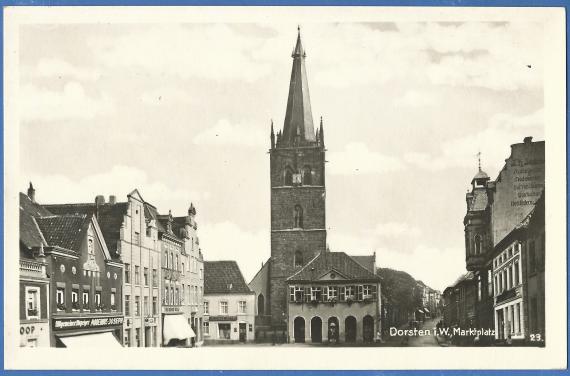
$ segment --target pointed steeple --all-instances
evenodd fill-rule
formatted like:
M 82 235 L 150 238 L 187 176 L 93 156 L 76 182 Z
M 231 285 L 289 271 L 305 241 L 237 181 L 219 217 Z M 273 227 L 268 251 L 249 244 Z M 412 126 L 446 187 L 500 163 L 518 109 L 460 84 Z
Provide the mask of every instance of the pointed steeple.
M 275 136 L 273 124 L 273 120 L 271 120 L 271 130 L 270 137 L 271 145 L 271 149 L 274 149 L 275 147 Z
M 298 35 L 296 45 L 292 54 L 293 62 L 289 92 L 282 138 L 283 146 L 291 146 L 297 144 L 302 144 L 308 142 L 315 142 L 315 134 L 313 122 L 305 63 L 306 54 L 302 45 L 300 33 L 300 28 L 298 28 Z
M 323 124 L 323 120 L 321 115 L 320 120 L 320 121 L 319 136 L 320 145 L 323 146 L 324 146 L 324 137 Z

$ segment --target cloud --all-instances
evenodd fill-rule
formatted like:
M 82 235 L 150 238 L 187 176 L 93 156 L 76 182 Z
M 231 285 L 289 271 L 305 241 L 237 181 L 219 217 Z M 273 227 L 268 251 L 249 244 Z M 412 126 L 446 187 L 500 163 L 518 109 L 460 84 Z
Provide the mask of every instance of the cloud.
M 179 88 L 173 87 L 163 87 L 150 90 L 146 91 L 141 94 L 140 99 L 144 104 L 156 106 L 157 105 L 170 105 L 187 104 L 192 103 L 192 99 L 191 95 L 187 92 Z
M 432 106 L 438 103 L 439 99 L 437 94 L 432 92 L 413 90 L 409 90 L 402 95 L 394 99 L 394 105 L 398 107 L 419 107 Z
M 381 237 L 389 237 L 393 238 L 404 237 L 417 237 L 421 234 L 421 230 L 417 227 L 411 225 L 407 223 L 397 222 L 389 222 L 385 223 L 378 223 L 372 233 Z
M 477 133 L 446 141 L 442 143 L 440 155 L 432 155 L 425 153 L 412 152 L 405 155 L 404 159 L 407 163 L 426 170 L 441 170 L 452 167 L 476 167 L 476 154 L 481 150 L 483 166 L 491 166 L 498 171 L 510 153 L 508 145 L 523 142 L 524 137 L 533 136 L 535 141 L 544 138 L 544 112 L 542 108 L 530 114 L 519 116 L 507 113 L 500 113 L 493 116 L 489 119 L 488 127 Z
M 82 67 L 77 67 L 60 58 L 52 58 L 45 57 L 40 59 L 35 67 L 35 69 L 31 74 L 40 78 L 60 78 L 73 79 L 83 81 L 95 81 L 101 76 L 96 70 Z
M 100 115 L 104 115 L 110 113 L 113 108 L 113 103 L 109 97 L 105 96 L 97 98 L 88 96 L 82 84 L 72 81 L 65 84 L 61 91 L 57 91 L 44 89 L 31 84 L 26 84 L 20 87 L 19 97 L 20 99 L 20 116 L 23 121 L 42 121 L 46 122 L 68 120 L 88 120 Z
M 196 135 L 193 139 L 194 144 L 199 145 L 206 145 L 223 146 L 227 145 L 253 147 L 265 146 L 268 134 L 261 129 L 253 127 L 249 125 L 232 123 L 226 119 L 221 119 L 213 126 Z
M 200 245 L 204 253 L 205 259 L 209 261 L 220 260 L 236 260 L 248 284 L 260 268 L 262 262 L 266 262 L 270 255 L 270 246 L 269 231 L 264 230 L 256 231 L 247 231 L 232 222 L 226 221 L 225 222 L 208 224 L 209 223 L 199 224 L 199 229 Z
M 96 195 L 103 195 L 107 197 L 111 195 L 117 196 L 117 201 L 125 201 L 128 193 L 137 188 L 144 199 L 157 207 L 160 212 L 167 213 L 170 208 L 175 213 L 184 214 L 192 201 L 199 208 L 200 201 L 210 199 L 210 194 L 206 192 L 195 192 L 184 189 L 171 187 L 160 181 L 153 180 L 146 172 L 134 167 L 118 165 L 105 172 L 89 175 L 77 180 L 71 179 L 64 175 L 43 175 L 39 174 L 21 175 L 20 187 L 27 187 L 28 181 L 32 181 L 37 191 L 36 197 L 39 202 L 44 204 L 53 203 L 68 203 L 93 202 Z
M 220 81 L 233 80 L 252 82 L 268 75 L 272 67 L 264 61 L 257 58 L 251 53 L 269 41 L 256 35 L 247 35 L 237 32 L 228 25 L 220 24 L 180 25 L 164 25 L 148 25 L 136 32 L 126 33 L 116 38 L 94 38 L 90 40 L 91 46 L 98 51 L 96 55 L 101 62 L 108 67 L 131 69 L 140 68 L 151 74 L 176 76 L 186 79 L 193 77 Z
M 331 163 L 328 166 L 328 171 L 332 174 L 345 175 L 368 174 L 376 174 L 397 171 L 405 167 L 398 159 L 390 156 L 386 156 L 376 152 L 369 150 L 366 144 L 359 142 L 354 142 L 346 145 L 344 150 L 339 152 L 328 152 L 328 158 Z

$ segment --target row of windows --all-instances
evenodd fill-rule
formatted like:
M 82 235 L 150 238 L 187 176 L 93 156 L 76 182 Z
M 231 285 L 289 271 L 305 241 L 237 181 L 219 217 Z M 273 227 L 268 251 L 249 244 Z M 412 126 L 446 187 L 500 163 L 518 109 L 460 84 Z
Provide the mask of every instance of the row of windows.
M 168 269 L 179 271 L 183 274 L 186 272 L 198 273 L 199 261 L 195 258 L 190 256 L 189 263 L 186 263 L 182 260 L 185 258 L 181 256 L 179 260 L 179 255 L 172 252 L 164 252 L 164 262 L 163 266 Z M 200 268 L 200 278 L 203 278 L 203 270 L 204 269 Z
M 185 304 L 190 305 L 198 305 L 199 297 L 202 296 L 203 290 L 203 286 L 194 286 L 181 284 L 181 289 L 175 286 L 165 286 L 164 291 L 163 299 L 162 300 L 163 304 L 172 305 L 181 305 Z M 167 280 L 165 283 L 168 284 Z
M 290 286 L 289 290 L 290 294 L 290 302 L 312 302 L 345 301 L 361 301 L 367 299 L 374 300 L 377 296 L 377 286 L 366 284 L 364 285 L 334 286 L 313 286 L 309 287 L 299 286 Z
M 152 308 L 149 304 L 149 297 L 144 295 L 142 305 L 142 313 L 144 316 L 153 315 L 158 315 L 158 297 L 154 296 L 152 298 Z M 133 316 L 141 316 L 141 303 L 140 296 L 136 295 L 134 298 L 134 307 Z M 131 316 L 131 295 L 125 295 L 125 316 Z
M 131 265 L 127 263 L 124 264 L 125 277 L 124 279 L 125 283 L 133 283 L 131 280 Z M 134 269 L 134 284 L 141 284 L 141 279 L 140 266 L 136 265 L 135 264 Z M 143 278 L 143 282 L 144 286 L 148 286 L 151 281 L 149 277 L 149 268 L 144 267 L 142 276 Z M 152 284 L 155 288 L 158 284 L 158 273 L 157 269 L 152 268 Z
M 520 284 L 520 265 L 518 259 L 510 265 L 502 269 L 502 270 L 495 274 L 495 287 L 494 291 L 495 295 L 498 295 L 505 291 L 517 286 Z
M 509 259 L 515 255 L 520 252 L 521 248 L 522 247 L 520 243 L 515 243 L 517 244 L 514 244 L 506 250 L 502 252 L 499 256 L 495 257 L 494 262 L 494 267 L 496 268 L 501 265 Z
M 217 314 L 223 315 L 225 315 L 229 314 L 229 302 L 227 301 L 220 301 L 219 304 L 219 309 Z M 247 302 L 245 301 L 238 301 L 237 308 L 237 312 L 241 314 L 243 314 L 247 313 Z M 215 312 L 210 312 L 209 302 L 208 301 L 204 301 L 204 314 L 212 314 L 210 313 L 216 314 Z
M 111 290 L 110 297 L 110 307 L 106 307 L 102 302 L 102 290 L 96 290 L 92 296 L 90 289 L 85 289 L 73 288 L 71 292 L 71 309 L 74 311 L 95 309 L 96 310 L 104 310 L 109 308 L 113 311 L 117 310 L 116 303 L 116 292 Z M 65 311 L 68 307 L 66 301 L 65 287 L 57 287 L 56 292 L 56 303 L 57 311 Z M 78 299 L 81 294 L 81 301 Z

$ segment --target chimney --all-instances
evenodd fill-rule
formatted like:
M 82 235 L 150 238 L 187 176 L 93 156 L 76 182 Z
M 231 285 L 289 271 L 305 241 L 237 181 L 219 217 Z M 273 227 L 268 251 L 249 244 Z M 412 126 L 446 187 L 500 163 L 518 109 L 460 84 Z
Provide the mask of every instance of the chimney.
M 116 204 L 116 196 L 114 195 L 110 195 L 109 198 L 109 204 L 113 205 Z
M 95 199 L 95 202 L 97 206 L 100 205 L 105 204 L 105 197 L 102 195 L 97 195 Z
M 533 138 L 532 136 L 528 136 L 526 137 L 525 137 L 523 141 L 524 141 L 525 144 L 530 143 L 531 143 Z
M 30 181 L 29 186 L 29 187 L 27 191 L 27 195 L 31 201 L 35 203 L 35 189 L 34 189 L 32 184 Z

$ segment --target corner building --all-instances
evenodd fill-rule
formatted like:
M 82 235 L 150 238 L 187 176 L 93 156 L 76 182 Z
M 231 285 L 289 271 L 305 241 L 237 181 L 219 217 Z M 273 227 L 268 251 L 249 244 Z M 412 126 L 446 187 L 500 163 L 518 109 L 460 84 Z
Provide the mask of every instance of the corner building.
M 287 285 L 285 280 L 296 272 L 319 253 L 326 250 L 325 203 L 325 153 L 322 120 L 319 131 L 315 132 L 313 124 L 305 62 L 306 55 L 302 45 L 300 32 L 292 55 L 293 63 L 286 112 L 283 130 L 275 135 L 272 124 L 271 132 L 270 167 L 271 197 L 271 257 L 268 270 L 269 292 L 266 314 L 270 316 L 271 328 L 279 330 L 287 330 Z

